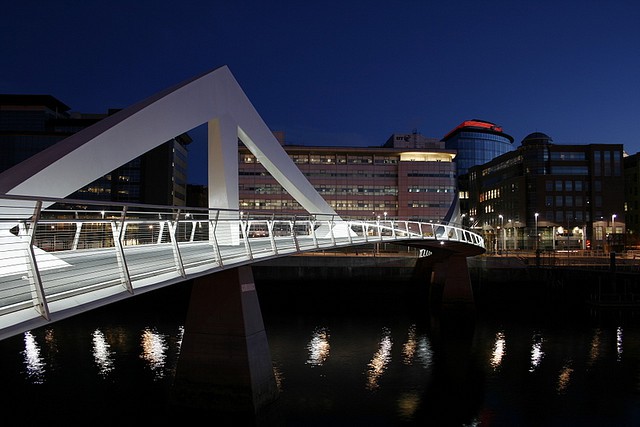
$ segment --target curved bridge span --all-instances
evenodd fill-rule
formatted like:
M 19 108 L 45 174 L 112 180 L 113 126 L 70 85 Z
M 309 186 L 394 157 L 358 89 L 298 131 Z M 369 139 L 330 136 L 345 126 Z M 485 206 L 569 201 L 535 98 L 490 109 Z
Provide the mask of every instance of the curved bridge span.
M 402 244 L 426 249 L 426 254 L 437 258 L 443 254 L 458 254 L 465 257 L 485 252 L 484 241 L 478 234 L 451 224 L 439 224 L 391 218 L 371 221 L 342 218 L 325 214 L 300 216 L 231 210 L 137 205 L 102 206 L 78 200 L 31 199 L 17 196 L 4 196 L 0 201 L 0 339 L 151 290 L 272 258 L 288 256 L 306 252 L 382 242 Z

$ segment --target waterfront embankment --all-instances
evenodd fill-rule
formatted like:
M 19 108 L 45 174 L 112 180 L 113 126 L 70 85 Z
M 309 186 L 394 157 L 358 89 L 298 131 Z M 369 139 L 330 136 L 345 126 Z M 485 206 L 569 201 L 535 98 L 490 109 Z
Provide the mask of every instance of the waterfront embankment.
M 617 256 L 588 257 L 562 254 L 533 254 L 520 253 L 507 256 L 482 255 L 468 258 L 469 273 L 476 302 L 496 304 L 538 304 L 589 305 L 601 307 L 630 308 L 640 308 L 640 259 Z M 328 288 L 339 282 L 343 292 L 359 292 L 390 291 L 428 295 L 431 272 L 426 258 L 421 258 L 410 252 L 385 252 L 335 253 L 329 252 L 307 254 L 268 260 L 253 264 L 255 281 L 269 283 L 278 282 L 281 287 L 293 281 L 299 285 L 300 280 Z

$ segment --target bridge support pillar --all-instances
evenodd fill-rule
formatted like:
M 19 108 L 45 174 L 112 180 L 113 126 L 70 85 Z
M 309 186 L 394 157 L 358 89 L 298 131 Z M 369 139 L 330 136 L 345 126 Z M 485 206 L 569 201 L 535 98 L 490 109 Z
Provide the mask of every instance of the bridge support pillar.
M 431 281 L 432 296 L 434 289 L 441 292 L 441 304 L 442 308 L 474 308 L 474 302 L 473 293 L 466 255 L 458 254 L 452 254 L 446 258 L 435 263 L 432 268 Z
M 230 412 L 258 412 L 277 398 L 278 392 L 266 334 L 250 265 L 223 271 L 194 280 L 173 391 L 175 404 L 206 410 Z

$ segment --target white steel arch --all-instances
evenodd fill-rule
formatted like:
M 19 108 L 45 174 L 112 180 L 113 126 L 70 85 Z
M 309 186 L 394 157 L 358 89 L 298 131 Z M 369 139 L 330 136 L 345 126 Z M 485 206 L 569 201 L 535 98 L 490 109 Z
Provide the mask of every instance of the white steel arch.
M 318 193 L 295 165 L 255 109 L 227 67 L 223 66 L 186 81 L 116 113 L 65 139 L 8 170 L 0 174 L 0 194 L 63 198 L 89 183 L 148 151 L 177 136 L 205 123 L 209 124 L 209 207 L 238 209 L 238 189 L 237 142 L 239 138 L 290 195 L 308 212 L 336 217 L 336 213 Z

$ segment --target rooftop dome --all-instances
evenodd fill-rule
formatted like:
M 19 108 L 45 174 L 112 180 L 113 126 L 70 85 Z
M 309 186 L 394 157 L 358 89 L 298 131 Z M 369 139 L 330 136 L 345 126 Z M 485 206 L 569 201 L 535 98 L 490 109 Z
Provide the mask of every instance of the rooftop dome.
M 553 143 L 552 138 L 545 134 L 540 132 L 535 132 L 530 134 L 523 139 L 521 143 L 523 145 L 544 145 Z

